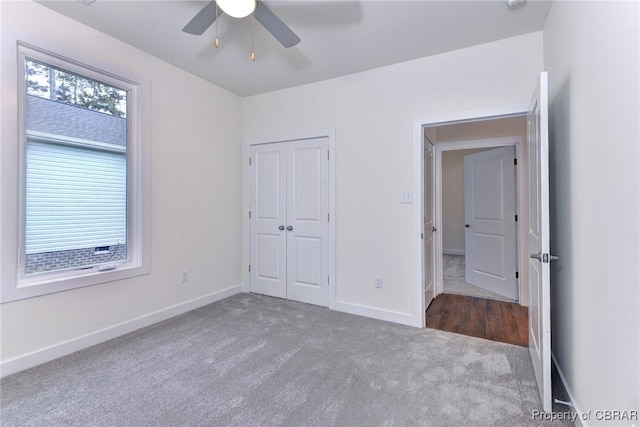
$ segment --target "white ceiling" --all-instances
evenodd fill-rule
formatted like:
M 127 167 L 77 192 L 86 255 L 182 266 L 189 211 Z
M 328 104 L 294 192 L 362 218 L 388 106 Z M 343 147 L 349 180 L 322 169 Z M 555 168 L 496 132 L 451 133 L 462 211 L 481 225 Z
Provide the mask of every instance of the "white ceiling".
M 99 0 L 88 6 L 73 0 L 60 1 L 40 0 L 43 5 L 162 59 L 241 96 L 247 96 L 327 79 L 501 39 L 541 30 L 550 7 L 550 1 L 529 1 L 517 8 L 509 8 L 504 0 L 442 1 L 367 0 L 363 1 L 313 0 L 265 0 L 265 4 L 303 40 L 297 45 L 286 50 L 256 21 L 255 49 L 257 60 L 251 63 L 251 18 L 235 19 L 225 16 L 219 17 L 218 34 L 221 44 L 217 50 L 213 44 L 215 24 L 200 37 L 180 31 L 207 1 Z

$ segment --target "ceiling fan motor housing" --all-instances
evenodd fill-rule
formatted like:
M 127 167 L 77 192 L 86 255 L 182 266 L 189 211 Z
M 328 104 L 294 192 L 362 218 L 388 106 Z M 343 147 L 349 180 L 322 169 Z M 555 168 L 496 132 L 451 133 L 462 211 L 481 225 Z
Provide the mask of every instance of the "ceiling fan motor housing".
M 527 0 L 506 0 L 508 7 L 516 7 L 522 5 Z

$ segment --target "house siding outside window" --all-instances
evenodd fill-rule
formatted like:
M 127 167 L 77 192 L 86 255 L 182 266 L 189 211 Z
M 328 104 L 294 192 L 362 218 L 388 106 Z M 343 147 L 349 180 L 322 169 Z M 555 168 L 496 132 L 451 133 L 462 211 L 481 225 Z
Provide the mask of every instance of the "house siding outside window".
M 25 257 L 25 274 L 81 267 L 127 259 L 126 241 L 127 221 L 127 119 L 31 95 L 27 95 L 26 204 Z

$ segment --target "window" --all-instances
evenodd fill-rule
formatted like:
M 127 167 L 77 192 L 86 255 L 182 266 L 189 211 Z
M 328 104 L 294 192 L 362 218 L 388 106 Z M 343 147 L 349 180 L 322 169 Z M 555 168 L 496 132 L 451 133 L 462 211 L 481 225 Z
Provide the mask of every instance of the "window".
M 26 95 L 25 219 L 24 236 L 25 243 L 24 272 L 26 276 L 53 271 L 88 268 L 94 265 L 116 265 L 127 258 L 126 230 L 127 226 L 127 158 L 126 109 L 127 91 L 32 60 L 27 57 L 25 61 Z
M 13 141 L 2 141 L 2 145 L 14 144 L 19 160 L 13 180 L 16 184 L 14 205 L 17 209 L 15 271 L 13 277 L 2 274 L 2 302 L 100 283 L 148 273 L 148 151 L 147 86 L 143 80 L 94 61 L 72 59 L 67 51 L 64 56 L 16 40 L 14 50 L 17 54 L 16 81 L 18 128 Z M 11 262 L 3 246 L 2 251 L 2 270 Z M 9 233 L 7 225 L 2 222 L 3 243 Z M 3 215 L 6 200 L 3 187 Z M 3 72 L 8 61 L 3 58 Z M 7 118 L 3 110 L 3 121 Z

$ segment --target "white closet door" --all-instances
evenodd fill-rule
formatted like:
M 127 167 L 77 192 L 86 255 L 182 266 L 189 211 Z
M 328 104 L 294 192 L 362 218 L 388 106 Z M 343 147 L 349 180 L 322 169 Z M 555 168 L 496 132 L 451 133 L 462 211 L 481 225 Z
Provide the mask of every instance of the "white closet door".
M 328 306 L 328 163 L 328 137 L 287 143 L 287 299 L 324 306 Z
M 251 153 L 252 165 L 250 174 L 251 200 L 251 291 L 258 293 L 282 298 L 286 298 L 286 199 L 286 146 L 282 144 L 266 144 L 251 147 Z
M 328 307 L 329 284 L 328 235 L 329 226 L 328 193 L 328 137 L 251 146 L 252 165 L 250 177 L 251 181 L 251 291 L 257 293 Z

